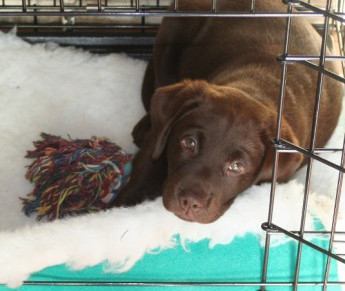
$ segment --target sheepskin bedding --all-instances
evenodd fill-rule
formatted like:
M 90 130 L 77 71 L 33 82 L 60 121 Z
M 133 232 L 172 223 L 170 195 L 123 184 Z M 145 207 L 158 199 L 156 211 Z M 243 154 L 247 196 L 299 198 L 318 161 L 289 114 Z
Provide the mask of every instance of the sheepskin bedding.
M 146 62 L 131 59 L 124 55 L 95 55 L 72 48 L 61 48 L 54 44 L 30 45 L 13 35 L 0 33 L 0 40 L 0 149 L 0 282 L 10 287 L 17 287 L 32 274 L 31 279 L 46 280 L 51 275 L 50 279 L 65 280 L 81 279 L 129 281 L 142 280 L 146 281 L 193 280 L 212 281 L 212 270 L 218 272 L 214 277 L 217 281 L 236 280 L 259 280 L 265 234 L 261 229 L 261 224 L 267 220 L 270 185 L 253 186 L 237 198 L 228 212 L 216 222 L 206 225 L 184 222 L 165 210 L 160 199 L 130 208 L 112 209 L 104 212 L 65 219 L 53 222 L 36 222 L 34 217 L 26 217 L 21 211 L 22 204 L 18 198 L 30 192 L 32 186 L 24 179 L 25 167 L 30 162 L 24 158 L 27 149 L 33 149 L 32 141 L 38 139 L 41 132 L 76 138 L 88 138 L 94 135 L 108 137 L 129 152 L 135 153 L 136 149 L 131 140 L 131 128 L 144 113 L 140 98 L 140 88 Z M 330 228 L 337 178 L 337 172 L 315 162 L 306 228 L 310 230 L 324 226 Z M 305 169 L 301 169 L 289 183 L 277 185 L 274 222 L 287 229 L 298 231 L 302 204 Z M 273 236 L 270 270 L 279 269 L 279 276 L 271 279 L 286 281 L 292 279 L 296 245 L 281 235 Z M 311 272 L 323 274 L 322 263 L 325 259 L 304 247 L 306 258 L 301 272 L 310 271 L 304 279 L 313 280 Z M 329 145 L 341 148 L 345 127 L 344 113 Z M 345 199 L 342 200 L 337 230 L 345 230 Z M 338 264 L 338 277 L 344 281 L 345 272 L 343 264 Z M 339 163 L 339 154 L 327 154 L 329 159 Z M 337 280 L 337 265 L 332 263 L 333 280 Z M 279 277 L 283 268 L 287 269 L 287 278 Z M 193 276 L 193 269 L 199 269 L 199 277 Z M 251 272 L 254 265 L 258 266 L 256 275 Z M 205 267 L 195 268 L 199 263 Z M 283 260 L 283 254 L 290 254 Z

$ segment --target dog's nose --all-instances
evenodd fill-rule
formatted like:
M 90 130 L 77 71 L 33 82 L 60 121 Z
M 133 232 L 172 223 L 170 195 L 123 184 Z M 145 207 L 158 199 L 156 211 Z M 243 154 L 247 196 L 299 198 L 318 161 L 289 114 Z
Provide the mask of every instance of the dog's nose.
M 191 191 L 184 191 L 180 193 L 179 198 L 180 206 L 184 211 L 185 212 L 191 211 L 193 212 L 197 212 L 202 209 L 205 208 L 206 204 L 206 199 L 202 197 Z

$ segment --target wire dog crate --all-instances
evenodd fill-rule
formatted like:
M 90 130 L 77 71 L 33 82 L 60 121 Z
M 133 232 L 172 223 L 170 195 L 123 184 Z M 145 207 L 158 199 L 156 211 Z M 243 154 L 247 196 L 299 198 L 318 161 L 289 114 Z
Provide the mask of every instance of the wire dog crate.
M 168 283 L 164 282 L 122 283 L 97 282 L 96 285 L 129 286 L 257 286 L 263 290 L 268 286 L 292 286 L 295 291 L 300 286 L 321 286 L 325 291 L 329 285 L 345 285 L 345 282 L 332 282 L 328 280 L 331 259 L 345 264 L 345 254 L 337 254 L 333 249 L 335 244 L 344 244 L 345 230 L 337 230 L 337 223 L 345 166 L 345 139 L 342 148 L 337 149 L 315 148 L 315 140 L 318 124 L 318 112 L 321 100 L 322 82 L 324 75 L 345 84 L 345 77 L 324 68 L 328 61 L 338 62 L 340 67 L 345 62 L 345 26 L 345 1 L 332 2 L 331 0 L 315 1 L 283 0 L 287 8 L 286 12 L 258 12 L 255 8 L 255 0 L 251 0 L 248 10 L 241 12 L 217 12 L 217 0 L 210 1 L 210 10 L 206 12 L 180 12 L 178 0 L 174 1 L 174 11 L 166 11 L 170 1 L 164 0 L 25 0 L 0 0 L 0 30 L 8 31 L 16 27 L 18 35 L 32 43 L 52 41 L 61 45 L 82 47 L 96 53 L 125 52 L 135 57 L 146 59 L 150 57 L 155 36 L 162 17 L 286 17 L 286 31 L 284 49 L 278 59 L 282 67 L 280 101 L 278 111 L 278 126 L 274 142 L 275 148 L 274 165 L 268 219 L 261 226 L 266 232 L 266 239 L 262 278 L 262 282 L 214 283 L 190 283 L 184 282 Z M 280 128 L 283 112 L 288 66 L 292 64 L 306 66 L 318 72 L 318 82 L 315 94 L 315 103 L 313 124 L 310 144 L 309 148 L 302 148 L 281 139 Z M 307 170 L 305 181 L 304 197 L 299 230 L 287 230 L 275 224 L 273 220 L 278 158 L 280 154 L 286 152 L 299 152 L 308 157 Z M 307 240 L 306 235 L 311 233 L 305 229 L 306 216 L 314 161 L 318 161 L 338 171 L 338 181 L 334 204 L 332 227 L 325 231 L 314 231 L 313 234 L 322 236 L 329 241 L 327 250 Z M 271 239 L 271 235 L 286 235 L 298 242 L 295 274 L 293 282 L 267 282 L 267 277 Z M 311 20 L 322 36 L 321 52 L 319 56 L 298 56 L 289 54 L 289 43 L 291 23 L 295 17 L 305 17 Z M 319 282 L 300 282 L 299 275 L 302 254 L 305 244 L 326 255 L 327 257 L 324 280 Z M 26 285 L 91 285 L 94 283 L 72 282 L 41 282 L 26 281 Z M 319 152 L 341 152 L 341 161 L 337 164 L 318 156 Z M 326 47 L 330 35 L 335 35 L 339 48 L 331 55 L 326 54 Z

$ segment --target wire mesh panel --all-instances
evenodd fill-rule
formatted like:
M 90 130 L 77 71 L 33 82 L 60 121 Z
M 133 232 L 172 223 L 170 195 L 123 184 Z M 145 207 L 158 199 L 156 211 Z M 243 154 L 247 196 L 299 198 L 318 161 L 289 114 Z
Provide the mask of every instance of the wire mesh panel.
M 327 288 L 331 259 L 334 259 L 345 264 L 344 254 L 338 254 L 333 251 L 334 244 L 339 243 L 344 243 L 343 236 L 345 232 L 337 229 L 337 220 L 342 189 L 345 160 L 345 139 L 341 149 L 322 149 L 322 151 L 341 151 L 341 158 L 338 164 L 333 163 L 325 159 L 321 158 L 317 155 L 318 150 L 315 146 L 319 118 L 319 112 L 322 95 L 323 78 L 327 76 L 340 82 L 344 83 L 345 79 L 334 72 L 326 69 L 326 63 L 332 61 L 340 61 L 344 58 L 340 55 L 330 57 L 327 53 L 327 38 L 329 34 L 331 20 L 339 29 L 343 24 L 343 18 L 336 13 L 332 12 L 331 0 L 328 0 L 325 8 L 321 10 L 309 3 L 301 1 L 286 1 L 288 7 L 288 11 L 291 11 L 293 6 L 298 4 L 305 8 L 317 12 L 322 12 L 324 16 L 322 28 L 322 43 L 320 56 L 293 56 L 289 55 L 289 42 L 291 23 L 292 19 L 288 17 L 286 32 L 284 51 L 283 55 L 279 58 L 282 63 L 282 84 L 280 96 L 279 116 L 278 121 L 277 135 L 274 143 L 276 148 L 275 161 L 275 167 L 273 173 L 270 205 L 269 209 L 268 222 L 263 224 L 262 228 L 267 231 L 263 281 L 266 280 L 267 265 L 269 256 L 270 234 L 273 232 L 283 233 L 298 241 L 298 249 L 297 253 L 294 286 L 294 290 L 297 290 L 299 283 L 299 275 L 303 250 L 303 246 L 307 245 L 327 255 L 327 259 L 323 284 L 323 291 Z M 318 76 L 317 89 L 315 93 L 315 104 L 313 122 L 309 148 L 301 148 L 287 141 L 281 139 L 280 128 L 284 103 L 285 89 L 288 67 L 291 63 L 306 66 L 314 70 L 318 71 Z M 307 168 L 305 183 L 303 204 L 301 216 L 300 229 L 294 233 L 276 225 L 272 221 L 272 217 L 274 209 L 274 199 L 276 184 L 276 177 L 279 154 L 283 152 L 298 152 L 308 157 Z M 305 239 L 305 226 L 313 167 L 315 160 L 325 164 L 329 167 L 336 169 L 339 173 L 334 205 L 334 210 L 331 229 L 318 234 L 325 236 L 329 241 L 327 250 L 316 245 Z
M 287 8 L 286 12 L 271 11 L 261 12 L 255 10 L 255 0 L 251 1 L 246 11 L 239 12 L 229 11 L 217 11 L 217 0 L 210 1 L 209 11 L 197 12 L 180 12 L 178 0 L 174 1 L 173 11 L 166 11 L 170 1 L 162 0 L 41 0 L 0 0 L 0 30 L 7 31 L 16 27 L 18 35 L 31 42 L 40 42 L 53 41 L 63 45 L 72 45 L 89 49 L 96 52 L 124 51 L 134 56 L 145 58 L 150 56 L 154 39 L 162 17 L 282 17 L 286 18 L 286 31 L 284 49 L 278 59 L 282 67 L 280 97 L 278 112 L 278 125 L 274 141 L 275 151 L 268 219 L 262 226 L 267 233 L 262 278 L 262 282 L 223 282 L 219 283 L 155 282 L 136 283 L 84 282 L 25 282 L 26 285 L 65 285 L 144 286 L 261 286 L 262 290 L 269 286 L 291 286 L 296 290 L 301 286 L 322 286 L 325 291 L 327 286 L 345 284 L 345 282 L 329 282 L 330 261 L 335 260 L 345 264 L 345 255 L 334 252 L 335 244 L 344 244 L 345 229 L 337 229 L 337 221 L 345 168 L 345 138 L 342 148 L 320 149 L 315 147 L 318 124 L 319 108 L 321 103 L 323 79 L 326 76 L 334 79 L 338 82 L 345 83 L 344 77 L 337 72 L 328 70 L 327 62 L 337 62 L 341 68 L 344 59 L 344 2 L 321 1 L 321 6 L 313 1 L 283 0 Z M 318 77 L 313 122 L 309 147 L 303 148 L 282 139 L 280 130 L 283 117 L 285 90 L 289 68 L 292 64 L 307 67 L 318 72 Z M 276 224 L 273 219 L 278 162 L 280 154 L 299 152 L 308 157 L 303 202 L 299 230 L 288 230 Z M 334 212 L 330 229 L 310 232 L 305 227 L 306 215 L 308 206 L 313 167 L 316 160 L 337 171 L 338 175 L 334 204 Z M 272 234 L 286 236 L 298 241 L 294 279 L 292 282 L 267 282 Z M 311 56 L 289 55 L 289 41 L 291 33 L 291 24 L 296 17 L 307 17 L 321 33 L 322 39 L 320 55 Z M 310 246 L 327 257 L 323 282 L 301 282 L 299 276 L 304 246 Z M 328 240 L 328 248 L 323 248 L 309 241 L 306 236 L 310 233 L 321 236 Z M 338 164 L 319 156 L 318 153 L 335 152 L 341 153 Z M 338 39 L 339 49 L 335 46 L 332 54 L 327 52 L 327 45 L 330 41 L 330 37 L 335 35 Z
M 0 0 L 0 29 L 5 31 L 16 27 L 18 35 L 30 42 L 41 42 L 52 41 L 62 45 L 70 45 L 87 48 L 95 52 L 124 51 L 132 55 L 141 57 L 148 58 L 152 50 L 153 41 L 162 16 L 166 16 L 185 17 L 183 16 L 196 17 L 200 16 L 209 17 L 283 17 L 288 15 L 279 11 L 261 12 L 255 11 L 255 1 L 252 0 L 250 6 L 247 11 L 237 12 L 226 11 L 217 12 L 217 0 L 210 1 L 210 10 L 201 12 L 179 12 L 178 0 L 174 1 L 174 11 L 167 11 L 170 0 L 47 0 Z M 321 12 L 312 12 L 304 10 L 288 14 L 298 17 L 305 17 L 317 19 L 323 16 Z
M 19 0 L 9 1 L 4 0 L 0 5 L 0 29 L 4 31 L 12 29 L 16 27 L 18 35 L 30 42 L 43 42 L 52 41 L 60 44 L 86 48 L 94 52 L 123 52 L 143 58 L 148 58 L 152 50 L 153 43 L 160 21 L 158 17 L 151 18 L 143 15 L 158 12 L 165 11 L 168 5 L 167 1 L 158 0 L 146 1 L 124 0 L 119 1 L 111 0 L 102 1 L 70 0 L 61 1 L 51 0 L 23 1 Z

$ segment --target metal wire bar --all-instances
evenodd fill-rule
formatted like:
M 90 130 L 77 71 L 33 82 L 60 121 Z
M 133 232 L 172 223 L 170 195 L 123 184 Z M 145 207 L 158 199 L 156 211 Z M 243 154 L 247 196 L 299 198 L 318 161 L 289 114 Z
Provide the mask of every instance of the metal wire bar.
M 317 245 L 306 240 L 301 236 L 302 232 L 301 231 L 299 236 L 291 232 L 272 223 L 271 222 L 270 226 L 268 222 L 262 224 L 262 229 L 266 230 L 267 228 L 271 231 L 278 231 L 296 240 L 301 244 L 307 245 L 312 248 L 334 259 L 343 263 L 345 263 L 345 259 L 340 257 L 337 255 L 324 249 Z M 293 283 L 298 285 L 302 282 L 295 282 Z
M 331 231 L 322 230 L 318 231 L 314 231 L 305 231 L 304 233 L 308 235 L 318 235 L 323 236 L 332 234 L 331 233 Z M 272 235 L 280 235 L 285 234 L 280 232 L 277 229 L 273 228 L 274 229 L 266 228 L 264 230 Z M 345 232 L 343 231 L 337 231 L 336 230 L 335 235 L 345 235 Z M 300 231 L 296 231 L 291 231 L 289 232 L 293 233 L 297 235 L 300 235 Z M 338 240 L 334 240 L 334 242 L 341 242 L 345 243 L 345 241 Z
M 174 0 L 174 11 L 177 12 L 178 10 L 178 0 Z
M 32 10 L 36 10 L 40 13 L 46 12 L 50 12 L 59 11 L 60 6 L 56 5 L 52 6 L 40 5 L 41 6 L 32 5 L 34 6 L 28 5 L 26 5 L 27 8 Z M 132 11 L 134 8 L 134 6 L 126 5 L 128 6 L 121 5 L 113 6 L 109 5 L 105 7 L 105 11 L 118 10 L 128 10 Z M 140 5 L 140 9 L 142 10 L 146 10 L 153 11 L 162 10 L 161 12 L 165 13 L 164 12 L 167 8 L 167 6 L 160 6 Z M 74 9 L 75 11 L 73 12 L 82 11 L 84 14 L 87 10 L 89 6 L 93 7 L 93 5 L 88 5 L 84 6 L 82 5 L 74 6 L 70 5 L 72 6 L 68 6 L 69 10 L 71 13 Z M 7 5 L 4 7 L 0 7 L 0 14 L 1 16 L 4 12 L 2 11 L 10 10 L 13 12 L 12 10 L 18 10 L 19 13 L 22 9 L 22 6 L 15 6 Z M 28 16 L 24 13 L 23 12 L 21 16 Z
M 217 8 L 217 0 L 212 0 L 212 11 L 215 12 L 216 12 Z
M 26 0 L 22 0 L 22 7 L 21 7 L 23 12 L 26 12 L 27 10 Z
M 146 24 L 146 18 L 145 17 L 141 17 L 141 26 L 143 26 L 143 28 Z M 144 27 L 142 30 L 143 34 L 145 31 Z
M 255 11 L 255 0 L 251 0 L 250 11 L 253 12 Z
M 329 161 L 321 157 L 314 154 L 312 150 L 307 150 L 298 146 L 294 145 L 294 144 L 287 141 L 283 139 L 274 139 L 274 143 L 278 148 L 279 149 L 282 147 L 287 147 L 297 151 L 313 159 L 323 163 L 324 164 L 344 173 L 345 173 L 345 171 L 344 167 L 340 166 Z
M 189 286 L 193 287 L 197 286 L 210 287 L 229 287 L 258 286 L 268 287 L 271 286 L 291 286 L 294 284 L 291 282 L 268 282 L 264 283 L 256 282 L 115 282 L 101 281 L 95 282 L 73 281 L 74 282 L 66 281 L 25 281 L 22 285 L 30 285 L 53 286 L 124 286 L 147 287 L 180 287 Z M 299 282 L 299 286 L 322 286 L 323 282 Z M 345 281 L 333 282 L 335 281 L 330 281 L 327 285 L 335 285 L 333 286 L 345 285 Z M 4 286 L 4 284 L 0 284 L 0 286 Z
M 31 5 L 31 3 L 27 4 L 25 0 L 22 0 L 22 5 L 15 5 L 11 4 L 7 5 L 3 4 L 0 10 L 5 9 L 10 9 L 8 10 L 16 9 L 19 11 L 23 11 L 23 7 L 27 7 L 29 9 L 35 7 L 41 9 L 41 8 L 48 9 L 56 7 L 56 0 L 54 0 L 54 5 L 50 6 L 46 5 L 47 4 L 42 5 L 38 4 Z M 298 16 L 298 15 L 302 17 L 307 16 L 316 17 L 325 15 L 325 11 L 321 9 L 318 9 L 317 12 L 305 12 L 307 11 L 291 12 L 290 15 L 293 16 Z M 255 7 L 255 0 L 251 0 L 250 9 L 250 13 L 244 12 L 246 11 L 238 12 L 234 11 L 234 14 L 242 13 L 244 16 L 252 14 Z M 257 15 L 264 14 L 268 15 L 273 14 L 278 17 L 286 17 L 290 16 L 285 13 L 279 12 L 274 12 L 261 12 Z M 331 16 L 336 16 L 340 21 L 345 21 L 345 17 L 344 13 L 337 12 L 339 13 L 332 13 Z M 117 9 L 122 5 L 108 5 L 107 0 L 105 6 L 106 8 Z M 79 7 L 75 5 L 68 5 L 68 8 L 71 10 L 76 9 L 74 8 Z M 100 7 L 102 6 L 102 0 L 97 0 L 97 6 Z M 65 7 L 63 0 L 59 0 L 60 6 Z M 159 1 L 157 0 L 157 4 L 150 7 L 155 7 L 160 6 Z M 178 0 L 176 0 L 174 5 L 177 9 L 178 4 Z M 208 12 L 198 12 L 198 14 L 204 15 Z M 82 0 L 79 0 L 79 6 L 82 6 Z M 216 0 L 212 0 L 213 6 L 215 6 Z M 131 7 L 138 6 L 136 3 L 136 5 L 132 4 Z M 134 0 L 137 2 L 139 0 Z M 167 6 L 162 6 L 163 8 Z M 133 0 L 131 1 L 133 4 Z
M 326 12 L 309 4 L 302 1 L 286 1 L 295 5 L 297 4 L 306 6 L 307 8 L 315 12 L 290 12 L 290 15 L 285 14 L 287 13 L 273 12 L 260 12 L 256 14 L 255 13 L 256 17 L 262 17 L 263 15 L 267 15 L 267 17 L 286 17 L 290 16 L 294 17 L 296 16 L 307 17 L 314 17 L 323 16 Z M 249 15 L 253 14 L 255 6 L 255 0 L 251 0 L 250 8 L 250 12 L 234 12 L 229 15 L 229 13 L 225 13 L 228 15 L 231 16 L 252 17 Z M 22 13 L 23 8 L 32 8 L 32 5 L 27 5 L 25 0 L 22 0 L 23 5 L 2 5 L 6 7 L 1 7 L 1 9 L 18 9 Z M 335 17 L 341 21 L 345 21 L 345 15 L 342 13 L 332 13 L 328 16 Z M 48 9 L 53 7 L 57 5 L 50 6 L 44 5 L 38 5 L 34 4 L 35 8 L 43 8 Z M 60 4 L 60 9 L 62 13 L 65 9 L 64 0 L 59 0 Z M 198 12 L 197 15 L 206 17 L 210 16 L 210 12 Z M 98 11 L 102 10 L 102 0 L 97 0 Z M 106 3 L 105 8 L 118 9 L 120 6 L 111 6 Z M 136 4 L 135 7 L 136 11 L 139 11 L 140 3 L 139 5 L 139 0 L 135 0 Z M 179 10 L 178 9 L 178 0 L 174 0 L 175 11 Z M 74 13 L 72 10 L 76 8 L 75 6 L 69 5 L 69 13 Z M 216 4 L 216 0 L 212 0 L 212 5 L 215 6 Z M 16 16 L 15 11 L 11 11 L 11 15 Z M 49 11 L 42 12 L 39 13 L 49 13 Z M 165 12 L 165 14 L 169 14 L 169 12 Z M 157 4 L 159 5 L 159 0 Z M 79 7 L 83 5 L 80 4 Z M 54 0 L 55 4 L 56 0 Z M 186 14 L 183 15 L 186 16 Z M 193 15 L 190 16 L 193 17 Z
M 45 28 L 50 29 L 48 28 L 63 29 L 69 28 L 72 29 L 158 29 L 159 25 L 149 24 L 128 24 L 130 25 L 114 24 L 115 25 L 109 24 L 104 25 L 102 24 L 94 24 L 90 25 L 86 24 L 66 24 L 62 26 L 61 25 L 53 24 L 40 24 L 36 23 L 38 24 L 19 24 L 15 26 L 18 28 L 30 28 L 41 29 Z M 0 24 L 0 28 L 11 28 L 14 26 L 11 24 Z
M 277 118 L 277 122 L 276 135 L 277 139 L 280 139 L 281 135 L 281 130 L 283 110 L 284 106 L 286 86 L 287 76 L 287 64 L 283 64 L 281 76 L 281 83 L 279 101 Z M 289 16 L 286 23 L 286 29 L 284 43 L 284 54 L 288 54 L 289 44 L 290 42 L 291 24 L 292 19 Z M 272 185 L 276 184 L 277 173 L 278 163 L 278 152 L 276 152 L 274 162 L 274 167 L 273 172 L 274 172 L 272 181 Z M 272 221 L 273 214 L 274 198 L 274 192 L 276 191 L 271 191 L 271 196 L 272 200 L 269 209 L 268 222 Z M 292 6 L 288 4 L 288 13 L 292 11 Z
M 314 64 L 310 62 L 306 61 L 301 61 L 303 62 L 299 62 L 302 64 L 316 70 L 320 73 L 324 73 L 323 74 L 328 76 L 340 82 L 345 83 L 345 78 L 338 75 L 328 70 Z
M 308 149 L 301 148 L 301 151 L 296 150 L 295 148 L 289 147 L 288 146 L 288 142 L 285 144 L 283 144 L 283 142 L 280 145 L 280 141 L 282 141 L 287 142 L 281 139 L 280 140 L 276 142 L 275 138 L 272 143 L 276 143 L 275 146 L 280 153 L 293 153 L 300 152 L 304 154 L 311 156 L 309 157 L 314 157 L 311 153 L 310 155 L 310 150 Z M 314 154 L 327 153 L 332 153 L 341 152 L 342 150 L 343 149 L 339 149 L 325 148 L 326 149 L 320 148 L 316 148 L 313 152 Z M 292 144 L 292 145 L 296 146 L 293 144 Z
M 336 22 L 336 30 L 338 41 L 338 45 L 340 53 L 343 57 L 345 55 L 344 48 L 344 39 L 342 34 L 343 28 L 343 23 Z M 345 77 L 345 62 L 343 62 L 342 65 L 342 72 Z M 341 11 L 340 9 L 339 11 Z
M 277 118 L 276 137 L 280 140 L 281 133 L 282 117 L 284 105 L 287 76 L 287 63 L 283 63 L 281 74 L 281 83 L 279 101 Z M 271 186 L 269 207 L 268 214 L 268 224 L 272 223 L 274 204 L 275 194 L 276 188 L 278 168 L 279 152 L 275 150 L 274 155 L 273 166 Z M 267 282 L 267 273 L 269 256 L 270 244 L 270 235 L 268 232 L 266 235 L 263 268 L 262 278 L 262 282 Z M 289 16 L 286 21 L 286 28 L 284 42 L 284 50 L 283 54 L 287 55 L 288 54 L 290 38 L 291 28 L 291 22 L 292 20 Z M 288 3 L 287 12 L 289 14 L 292 10 L 292 5 Z M 263 291 L 266 289 L 264 287 L 260 289 Z
M 168 11 L 122 11 L 112 11 L 111 7 L 106 7 L 102 12 L 80 11 L 42 11 L 37 12 L 33 11 L 28 11 L 24 12 L 20 11 L 1 11 L 3 9 L 0 9 L 0 17 L 3 16 L 25 16 L 29 17 L 34 16 L 89 16 L 87 17 L 96 16 L 111 16 L 126 17 L 130 16 L 161 17 L 221 17 L 244 18 L 275 18 L 279 17 L 283 18 L 290 17 L 308 17 L 313 18 L 320 17 L 323 15 L 310 12 L 293 12 L 289 13 L 269 12 L 215 12 L 179 12 L 179 13 Z M 22 10 L 22 6 L 17 6 L 21 8 Z
M 294 63 L 294 62 L 313 61 L 319 61 L 320 57 L 321 56 L 317 56 L 305 55 L 306 56 L 298 55 L 282 55 L 277 57 L 277 60 L 282 62 L 284 61 Z M 345 61 L 345 56 L 341 55 L 342 56 L 327 56 L 325 57 L 325 61 Z
M 321 9 L 315 6 L 310 4 L 303 1 L 296 1 L 298 4 L 304 7 L 309 10 L 313 11 L 317 13 L 322 13 L 324 17 L 330 18 L 334 20 L 339 21 L 344 23 L 345 20 L 344 17 L 342 17 L 334 13 L 330 12 L 331 8 L 327 9 L 327 3 L 326 6 L 326 10 Z
M 277 57 L 277 61 L 284 62 L 297 63 L 302 64 L 332 78 L 340 82 L 345 83 L 345 78 L 328 70 L 323 67 L 314 64 L 309 61 L 315 60 L 314 61 L 318 60 L 319 62 L 320 58 L 321 57 L 313 56 L 293 56 L 281 55 Z M 325 55 L 325 61 L 345 61 L 345 57 L 341 56 L 332 56 L 326 57 Z
M 343 174 L 340 170 L 339 172 L 338 181 L 336 195 L 334 206 L 334 209 L 332 222 L 330 239 L 329 246 L 329 252 L 331 253 L 333 249 L 334 242 L 334 238 L 336 229 L 338 215 L 340 202 L 342 188 L 343 178 Z M 326 291 L 328 278 L 329 278 L 330 266 L 330 258 L 328 255 L 327 260 L 324 281 L 325 283 L 323 287 L 323 291 Z M 345 138 L 344 136 L 343 147 L 341 162 L 341 166 L 344 167 L 345 165 Z
M 323 73 L 319 71 L 317 82 L 317 87 L 315 99 L 313 118 L 312 129 L 309 148 L 311 152 L 315 149 L 316 137 L 319 115 L 319 111 L 321 103 L 323 80 Z M 309 156 L 307 164 L 307 170 L 305 184 L 302 212 L 300 226 L 300 237 L 303 239 L 305 227 L 306 219 L 310 190 L 312 169 L 313 164 L 313 160 Z M 319 67 L 324 68 L 325 63 L 326 49 L 326 44 L 328 32 L 329 18 L 326 14 L 325 16 L 324 21 L 324 29 L 322 33 L 322 39 L 320 55 Z M 296 291 L 298 285 L 301 262 L 303 244 L 299 240 L 298 247 L 296 265 L 295 277 L 294 282 L 294 291 Z M 331 5 L 331 0 L 327 0 L 326 9 L 328 11 L 330 11 Z

